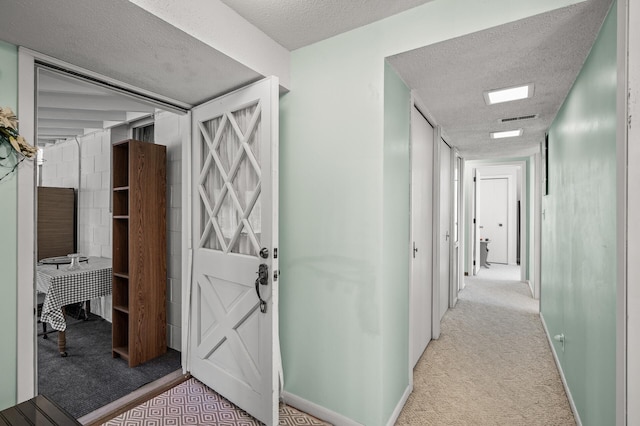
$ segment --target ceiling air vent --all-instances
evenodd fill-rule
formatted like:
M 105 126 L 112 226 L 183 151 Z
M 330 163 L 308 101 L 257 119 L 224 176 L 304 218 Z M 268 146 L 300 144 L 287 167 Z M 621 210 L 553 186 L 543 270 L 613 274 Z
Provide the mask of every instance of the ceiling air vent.
M 517 121 L 533 119 L 537 118 L 539 116 L 536 114 L 532 114 L 534 115 L 529 115 L 514 117 L 500 119 L 499 122 L 504 123 Z

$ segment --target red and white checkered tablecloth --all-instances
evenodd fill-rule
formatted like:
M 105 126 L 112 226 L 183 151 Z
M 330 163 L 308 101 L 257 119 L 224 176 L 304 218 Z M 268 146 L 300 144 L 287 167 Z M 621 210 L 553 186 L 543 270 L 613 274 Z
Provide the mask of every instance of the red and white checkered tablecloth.
M 53 329 L 63 332 L 66 328 L 66 322 L 61 308 L 66 305 L 85 301 L 111 294 L 112 290 L 112 260 L 108 258 L 96 257 L 89 257 L 88 262 L 80 264 L 80 268 L 75 270 L 68 270 L 68 265 L 60 265 L 58 269 L 53 265 L 38 265 L 36 272 L 37 290 L 46 294 L 42 307 L 41 321 L 49 323 Z

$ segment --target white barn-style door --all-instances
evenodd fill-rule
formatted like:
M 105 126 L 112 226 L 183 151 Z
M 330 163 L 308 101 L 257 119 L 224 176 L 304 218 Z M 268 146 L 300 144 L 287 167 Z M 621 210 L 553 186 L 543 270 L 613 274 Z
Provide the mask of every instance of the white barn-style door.
M 279 358 L 277 281 L 278 202 L 278 80 L 271 77 L 192 109 L 193 233 L 193 272 L 192 276 L 189 365 L 192 375 L 253 416 L 268 425 L 278 425 L 279 378 L 278 374 Z

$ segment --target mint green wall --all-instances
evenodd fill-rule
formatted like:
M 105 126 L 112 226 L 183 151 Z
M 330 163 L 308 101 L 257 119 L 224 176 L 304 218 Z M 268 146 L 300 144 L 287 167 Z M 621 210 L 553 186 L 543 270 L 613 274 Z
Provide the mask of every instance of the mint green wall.
M 383 330 L 382 353 L 382 390 L 381 421 L 389 418 L 408 386 L 409 356 L 409 309 L 410 217 L 407 213 L 410 209 L 410 132 L 411 96 L 410 91 L 389 64 L 385 63 L 384 98 L 383 197 L 383 207 L 382 276 L 384 285 L 382 291 L 383 309 L 381 322 Z
M 17 184 L 15 173 L 0 181 L 0 269 L 2 277 L 0 279 L 0 321 L 1 326 L 0 339 L 0 380 L 0 409 L 16 404 L 16 386 L 17 382 L 16 369 L 17 362 L 16 343 L 16 332 L 17 322 L 16 315 L 17 293 L 17 236 L 16 232 L 17 212 Z M 0 41 L 0 106 L 11 107 L 17 113 L 17 47 Z M 0 176 L 6 175 L 8 169 L 0 166 Z
M 549 195 L 543 197 L 542 246 L 543 252 L 541 302 L 542 313 L 551 335 L 564 334 L 566 341 L 564 353 L 560 344 L 553 342 L 582 423 L 586 426 L 594 425 L 611 425 L 615 423 L 616 299 L 616 33 L 616 3 L 606 19 L 592 50 L 549 131 Z
M 397 362 L 408 362 L 408 312 L 401 312 L 408 307 L 408 203 L 404 204 L 408 192 L 403 195 L 393 192 L 409 176 L 399 173 L 402 163 L 407 165 L 406 145 L 385 136 L 385 123 L 392 123 L 390 117 L 405 114 L 395 108 L 403 94 L 396 77 L 385 73 L 385 57 L 571 4 L 578 0 L 490 0 L 479 2 L 464 0 L 434 0 L 411 10 L 292 52 L 290 92 L 281 98 L 280 159 L 280 240 L 281 244 L 280 329 L 286 391 L 352 420 L 370 426 L 386 424 L 391 410 L 399 403 L 399 389 L 408 383 L 408 370 Z M 404 250 L 385 249 L 385 243 L 400 246 L 393 233 L 407 236 Z M 385 76 L 393 88 L 386 93 Z M 399 128 L 392 133 L 399 136 L 404 130 Z M 401 205 L 391 206 L 393 200 L 400 200 Z

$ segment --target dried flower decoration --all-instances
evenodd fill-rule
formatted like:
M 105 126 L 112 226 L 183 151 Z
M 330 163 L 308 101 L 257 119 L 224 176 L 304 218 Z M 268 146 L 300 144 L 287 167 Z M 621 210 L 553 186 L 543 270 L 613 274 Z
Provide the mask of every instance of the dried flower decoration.
M 18 166 L 21 162 L 27 158 L 33 158 L 37 153 L 37 148 L 28 144 L 24 138 L 20 136 L 17 129 L 18 121 L 14 112 L 9 107 L 0 107 L 0 166 L 6 168 L 10 168 L 9 171 L 0 177 L 0 181 L 10 175 Z
M 25 157 L 30 158 L 34 157 L 37 152 L 37 148 L 28 144 L 24 138 L 19 135 L 17 128 L 18 121 L 14 112 L 9 107 L 0 107 L 0 144 L 5 143 L 9 143 L 17 153 Z

